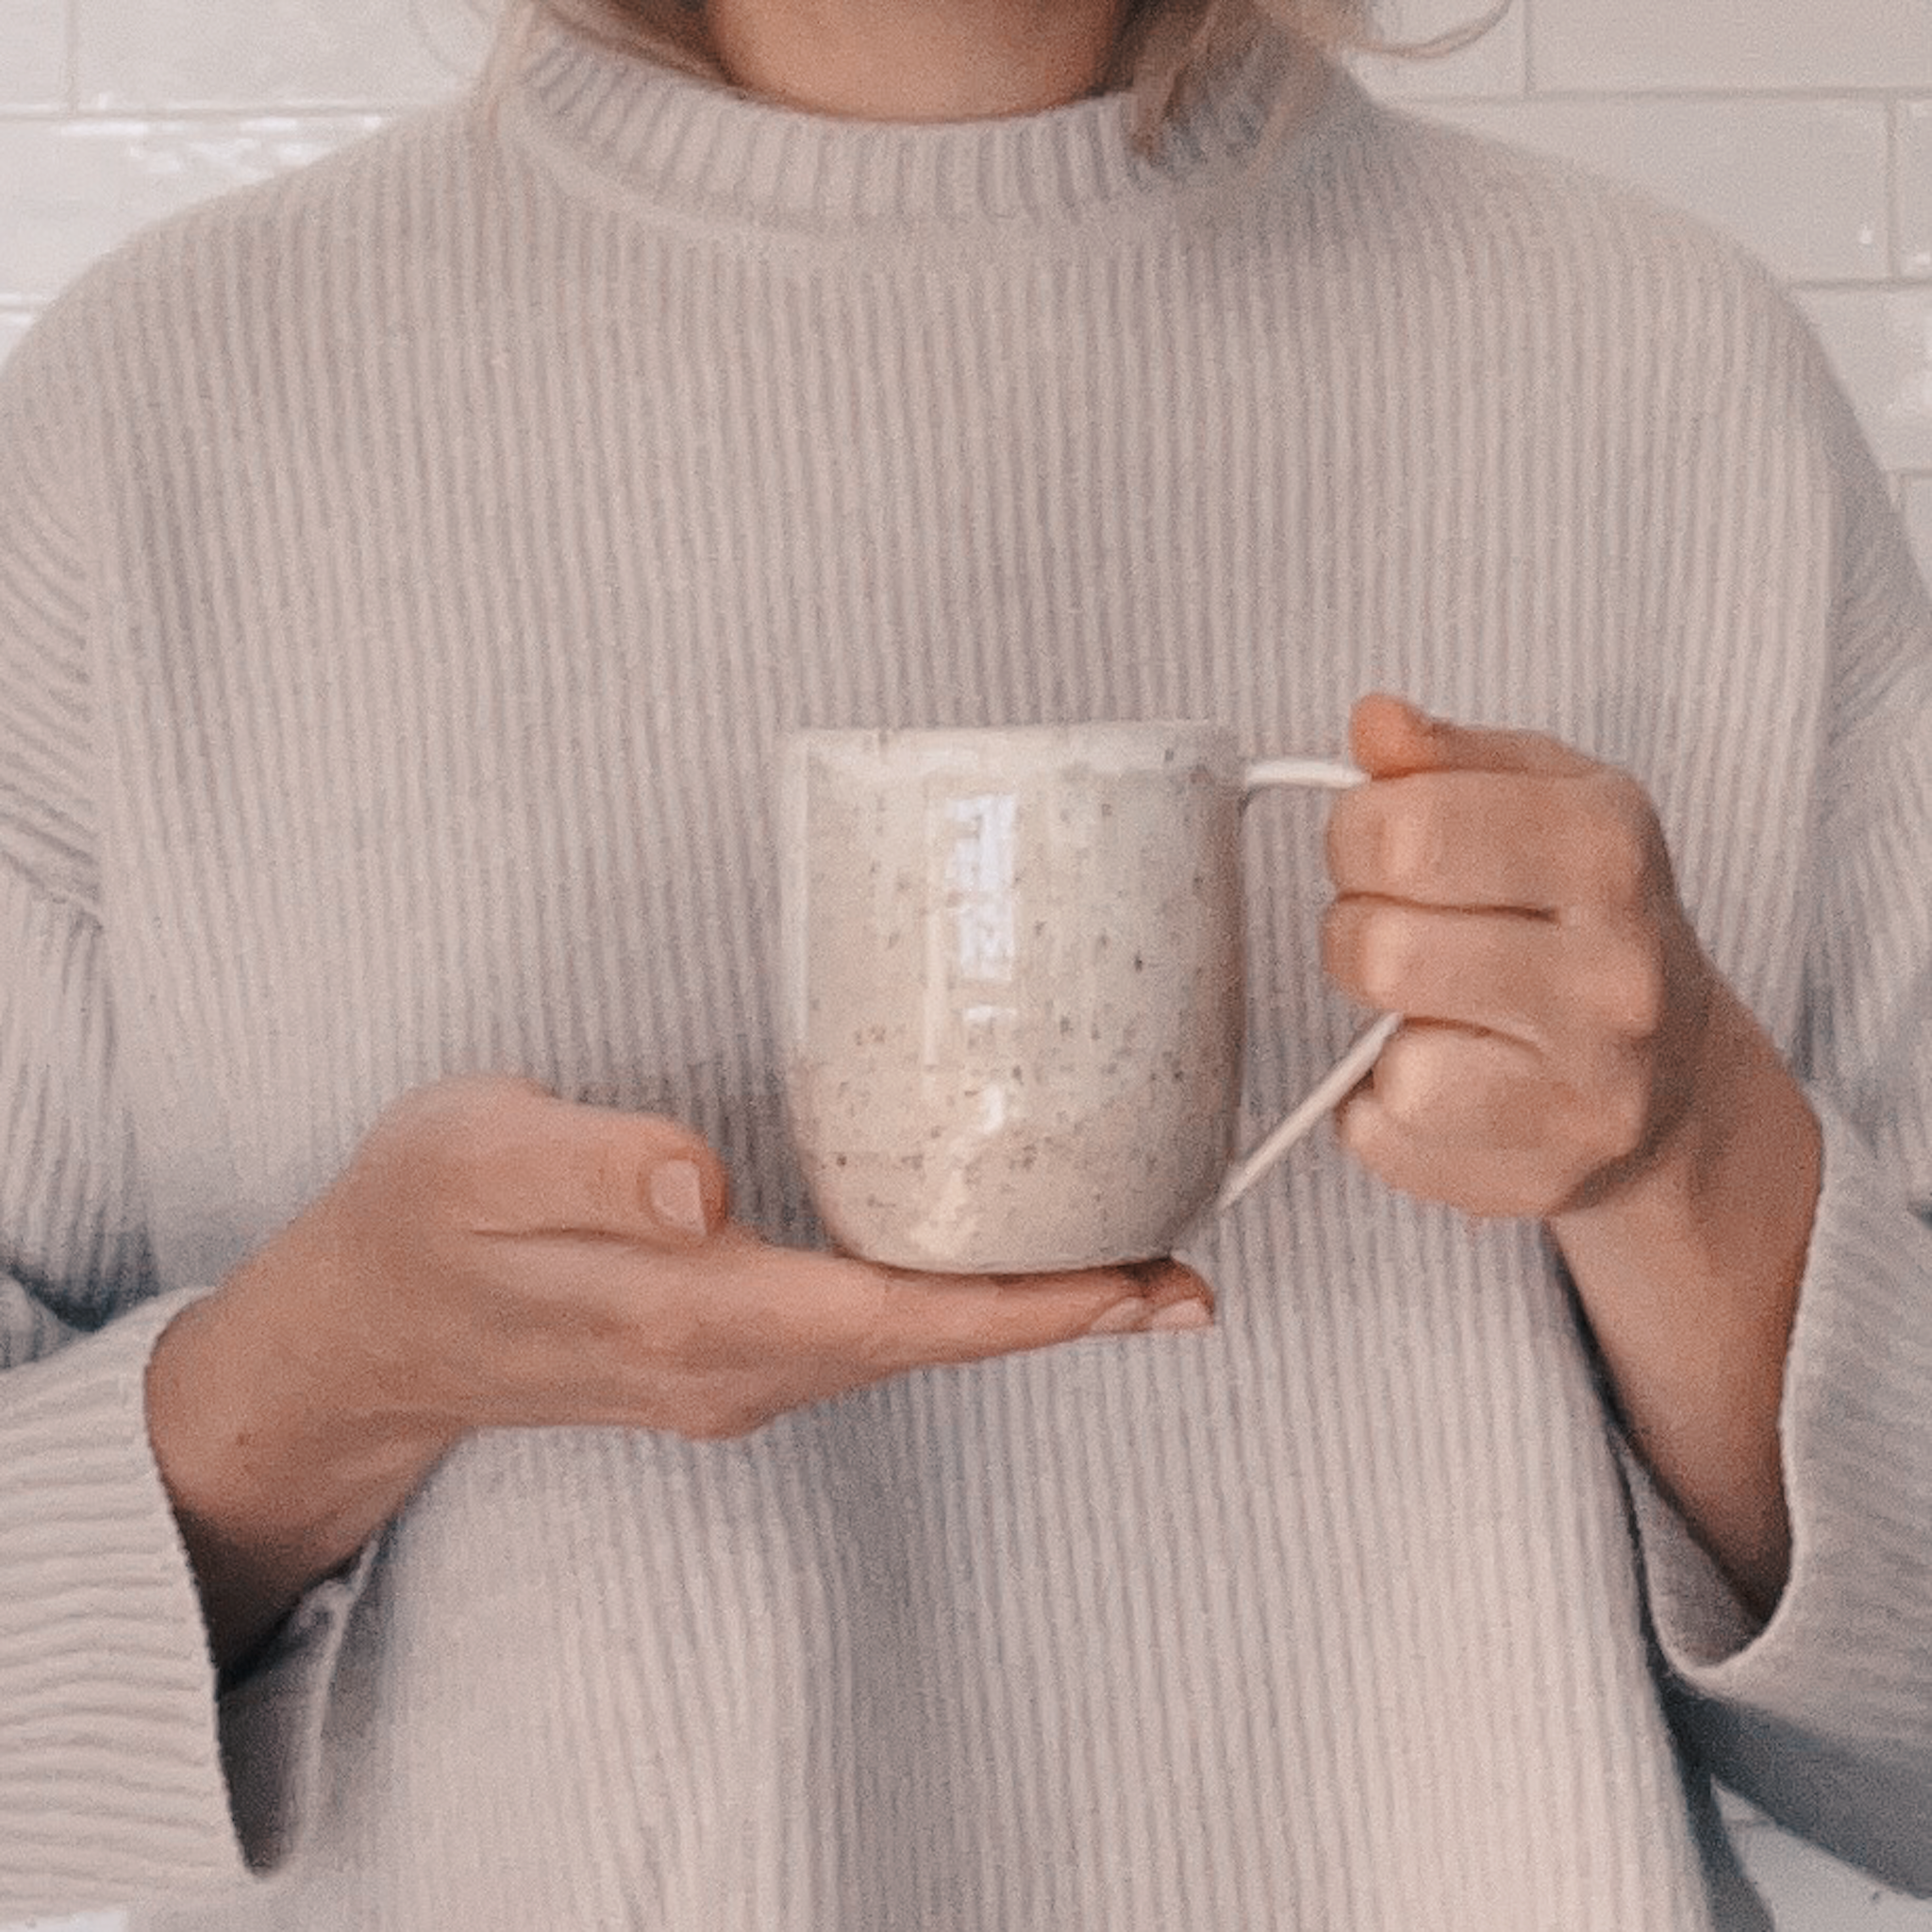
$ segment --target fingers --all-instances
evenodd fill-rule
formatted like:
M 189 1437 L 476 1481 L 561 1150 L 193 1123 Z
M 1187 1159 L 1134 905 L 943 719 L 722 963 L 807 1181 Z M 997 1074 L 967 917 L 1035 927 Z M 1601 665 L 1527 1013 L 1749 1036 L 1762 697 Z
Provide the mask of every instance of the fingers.
M 1647 1107 L 1640 1068 L 1630 1055 L 1604 1048 L 1564 1078 L 1551 1079 L 1548 1062 L 1520 1043 L 1499 1036 L 1424 1024 L 1408 1025 L 1391 1041 L 1372 1078 L 1338 1110 L 1336 1125 L 1342 1146 L 1387 1183 L 1406 1192 L 1480 1215 L 1543 1217 L 1573 1197 L 1589 1175 L 1626 1157 L 1644 1138 Z
M 878 1377 L 923 1367 L 967 1363 L 1046 1347 L 1091 1335 L 1172 1331 L 1207 1325 L 1212 1317 L 1212 1292 L 1203 1278 L 1181 1263 L 1167 1260 L 1130 1267 L 1024 1277 L 926 1275 L 832 1257 L 802 1255 L 794 1257 L 810 1283 L 808 1294 L 789 1301 L 793 1319 L 808 1319 L 820 1346 L 833 1333 Z
M 1432 718 L 1399 697 L 1379 693 L 1361 698 L 1351 716 L 1350 748 L 1357 764 L 1373 778 L 1395 777 L 1429 771 L 1515 772 L 1548 776 L 1579 776 L 1596 769 L 1594 761 L 1557 739 L 1527 731 L 1457 724 Z
M 1370 1079 L 1337 1114 L 1342 1143 L 1393 1187 L 1476 1213 L 1547 1216 L 1644 1157 L 1676 1118 L 1711 976 L 1677 895 L 1663 833 L 1649 800 L 1632 778 L 1541 734 L 1446 724 L 1392 697 L 1364 698 L 1352 716 L 1352 750 L 1372 782 L 1337 800 L 1329 817 L 1328 858 L 1338 894 L 1324 929 L 1324 960 L 1334 980 L 1364 1004 L 1406 1018 Z
M 1357 703 L 1351 723 L 1351 751 L 1374 782 L 1338 799 L 1329 821 L 1329 861 L 1339 890 L 1446 907 L 1496 908 L 1563 916 L 1578 907 L 1628 908 L 1657 869 L 1659 853 L 1649 802 L 1632 780 L 1556 739 L 1533 732 L 1461 725 L 1432 719 L 1401 699 L 1377 693 Z
M 625 1307 L 634 1312 L 633 1335 L 616 1334 L 599 1347 L 588 1378 L 594 1421 L 673 1429 L 699 1441 L 741 1437 L 786 1412 L 847 1394 L 922 1368 L 972 1363 L 1099 1334 L 1206 1326 L 1212 1318 L 1208 1290 L 1195 1274 L 1172 1262 L 1073 1274 L 1022 1278 L 935 1276 L 888 1269 L 837 1256 L 774 1246 L 734 1224 L 680 1262 L 634 1251 Z M 572 1377 L 569 1393 L 577 1412 L 585 1407 L 585 1377 Z
M 1323 932 L 1324 965 L 1337 985 L 1366 1006 L 1408 1017 L 1500 1034 L 1544 1051 L 1559 1050 L 1577 1035 L 1643 1040 L 1661 1024 L 1666 991 L 1661 953 L 1644 940 L 1642 928 L 1568 924 L 1540 917 L 1422 907 L 1384 899 L 1351 897 L 1330 907 Z
M 1647 807 L 1634 786 L 1607 769 L 1564 777 L 1512 772 L 1431 771 L 1363 786 L 1337 799 L 1327 824 L 1327 861 L 1338 891 L 1443 907 L 1509 909 L 1556 918 L 1628 915 L 1641 905 L 1659 858 Z

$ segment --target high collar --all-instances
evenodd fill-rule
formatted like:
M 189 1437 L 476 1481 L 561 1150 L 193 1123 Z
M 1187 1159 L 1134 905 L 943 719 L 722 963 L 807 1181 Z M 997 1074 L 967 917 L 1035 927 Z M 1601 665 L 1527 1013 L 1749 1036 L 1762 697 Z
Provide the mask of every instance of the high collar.
M 1175 216 L 1244 173 L 1286 89 L 1294 91 L 1293 119 L 1271 169 L 1302 165 L 1365 101 L 1352 78 L 1268 34 L 1226 60 L 1198 92 L 1152 161 L 1132 148 L 1127 94 L 1109 92 L 1030 115 L 952 123 L 862 122 L 786 108 L 625 55 L 545 19 L 534 27 L 529 47 L 504 101 L 505 131 L 585 192 L 716 235 L 753 233 L 769 242 L 921 237 L 953 245 L 991 230 L 1009 235 Z

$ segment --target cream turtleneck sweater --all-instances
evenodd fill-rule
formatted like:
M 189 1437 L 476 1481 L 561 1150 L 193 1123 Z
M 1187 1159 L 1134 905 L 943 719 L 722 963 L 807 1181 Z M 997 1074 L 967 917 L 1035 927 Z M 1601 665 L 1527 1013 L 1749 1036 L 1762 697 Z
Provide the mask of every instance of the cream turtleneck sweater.
M 1343 80 L 1249 174 L 1277 66 L 1265 48 L 1223 76 L 1158 166 L 1131 157 L 1118 96 L 1008 123 L 888 128 L 782 112 L 546 31 L 494 124 L 468 98 L 141 237 L 68 292 L 0 376 L 0 1915 L 138 1899 L 138 1924 L 210 1932 L 1653 1932 L 1764 1925 L 1713 1821 L 1707 1769 L 1894 1882 L 1932 1887 L 1932 1239 L 1912 1210 L 1932 1196 L 1932 616 L 1872 465 L 1809 337 L 1765 275 L 1693 226 L 1590 181 L 1375 107 Z M 450 1069 L 525 1072 L 574 1096 L 680 1114 L 716 1140 L 759 1227 L 811 1237 L 776 1104 L 769 1010 L 771 750 L 785 726 L 1187 714 L 1232 721 L 1254 752 L 1332 751 L 1353 697 L 1381 686 L 1458 719 L 1542 727 L 1633 770 L 1655 794 L 1702 938 L 1800 1068 L 1826 1124 L 1826 1171 L 1784 1413 L 1795 1571 L 1770 1626 L 1755 1627 L 1617 1441 L 1559 1274 L 1534 1226 L 1475 1224 L 1394 1196 L 1316 1143 L 1191 1253 L 1222 1296 L 1211 1334 L 1106 1341 L 906 1381 L 718 1445 L 613 1432 L 492 1434 L 468 1441 L 353 1571 L 318 1588 L 245 1680 L 218 1688 L 142 1424 L 142 1368 L 157 1330 L 325 1184 L 391 1096 Z M 1261 1117 L 1332 1058 L 1351 1021 L 1319 974 L 1320 807 L 1303 800 L 1257 823 L 1252 1094 Z

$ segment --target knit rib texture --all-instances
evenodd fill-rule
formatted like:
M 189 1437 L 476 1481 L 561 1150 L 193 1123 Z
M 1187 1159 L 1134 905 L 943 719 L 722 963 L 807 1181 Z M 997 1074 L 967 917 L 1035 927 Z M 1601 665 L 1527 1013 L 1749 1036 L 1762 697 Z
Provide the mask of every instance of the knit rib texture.
M 1932 1258 L 1911 1203 L 1931 1198 L 1932 618 L 1875 472 L 1801 321 L 1754 263 L 1639 199 L 1374 106 L 1337 75 L 1259 147 L 1287 62 L 1264 42 L 1224 70 L 1156 162 L 1133 155 L 1117 96 L 1006 123 L 897 128 L 791 114 L 545 30 L 495 118 L 470 97 L 147 233 L 70 290 L 0 377 L 0 1915 L 135 1900 L 154 1932 L 1680 1932 L 1768 1925 L 1713 1825 L 1704 1761 L 1896 1882 L 1924 1882 L 1932 1724 L 1924 1524 L 1932 1518 Z M 240 1684 L 217 1686 L 141 1415 L 152 1336 L 325 1186 L 389 1100 L 448 1072 L 529 1074 L 574 1099 L 676 1115 L 719 1146 L 747 1221 L 785 1241 L 816 1238 L 786 1138 L 772 1021 L 774 743 L 788 727 L 1217 718 L 1255 755 L 1338 752 L 1353 699 L 1378 688 L 1460 720 L 1544 729 L 1636 773 L 1655 796 L 1699 933 L 1816 1091 L 1832 1137 L 1786 1421 L 1798 1551 L 1791 1592 L 1761 1630 L 1622 1451 L 1559 1273 L 1535 1226 L 1477 1222 L 1390 1194 L 1322 1136 L 1187 1250 L 1221 1296 L 1209 1334 L 1114 1339 L 901 1381 L 718 1444 L 625 1431 L 487 1433 L 466 1441 L 352 1571 L 321 1586 Z M 1271 1121 L 1334 1059 L 1357 1022 L 1321 974 L 1322 805 L 1283 798 L 1250 813 L 1251 1113 Z

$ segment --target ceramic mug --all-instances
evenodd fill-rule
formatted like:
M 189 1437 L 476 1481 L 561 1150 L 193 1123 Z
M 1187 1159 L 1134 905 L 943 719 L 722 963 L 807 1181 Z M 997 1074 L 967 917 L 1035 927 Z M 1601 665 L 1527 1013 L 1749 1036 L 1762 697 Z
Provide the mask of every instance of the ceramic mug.
M 1165 1256 L 1206 1208 L 1231 1206 L 1368 1072 L 1398 1021 L 1377 1021 L 1281 1125 L 1241 1161 L 1230 1163 L 1240 1117 L 1245 1027 L 1245 935 L 1239 827 L 1244 804 L 1265 788 L 1344 788 L 1361 780 L 1352 766 L 1323 760 L 1243 761 L 1231 729 L 1203 722 L 1154 722 L 990 729 L 795 732 L 781 745 L 779 1023 L 791 1130 L 812 1200 L 831 1238 L 848 1253 L 912 1270 L 1014 1274 L 1105 1265 Z

